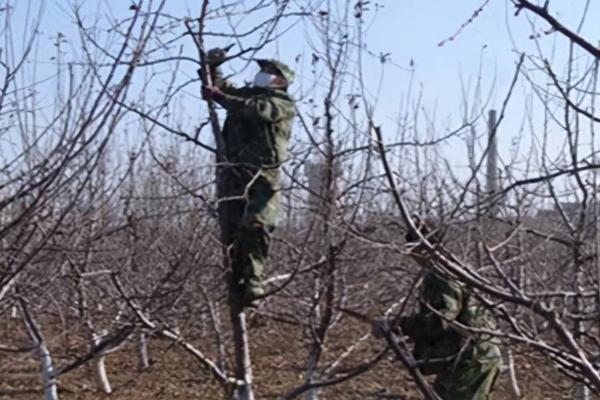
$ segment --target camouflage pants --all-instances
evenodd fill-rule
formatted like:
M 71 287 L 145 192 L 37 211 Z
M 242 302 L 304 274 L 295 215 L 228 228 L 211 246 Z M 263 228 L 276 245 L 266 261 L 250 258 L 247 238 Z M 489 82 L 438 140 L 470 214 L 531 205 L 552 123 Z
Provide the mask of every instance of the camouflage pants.
M 498 347 L 491 343 L 484 343 L 465 351 L 459 362 L 447 369 L 447 371 L 437 376 L 434 385 L 434 389 L 441 398 L 445 400 L 490 400 L 492 395 L 492 391 L 495 380 L 499 372 L 500 364 L 500 353 Z
M 260 286 L 264 273 L 267 260 L 271 236 L 274 229 L 279 205 L 279 199 L 277 170 L 264 170 L 259 173 L 255 170 L 243 168 L 228 168 L 221 172 L 219 187 L 219 219 L 221 230 L 222 242 L 227 248 L 233 276 L 233 282 L 238 285 L 238 289 L 242 290 L 245 285 L 251 284 Z

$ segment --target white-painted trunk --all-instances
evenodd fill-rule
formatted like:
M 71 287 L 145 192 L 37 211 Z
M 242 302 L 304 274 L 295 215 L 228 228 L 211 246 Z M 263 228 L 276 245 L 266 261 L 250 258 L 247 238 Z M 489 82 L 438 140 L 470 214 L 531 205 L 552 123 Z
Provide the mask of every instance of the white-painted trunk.
M 578 383 L 575 388 L 575 391 L 573 399 L 576 400 L 589 400 L 590 398 L 590 391 L 588 387 L 581 383 Z
M 144 332 L 140 332 L 138 336 L 138 366 L 139 370 L 143 370 L 149 367 L 148 344 L 148 337 Z
M 305 382 L 311 382 L 315 381 L 316 377 L 316 355 L 313 351 L 308 361 L 305 376 Z M 303 397 L 306 400 L 318 400 L 318 389 L 311 389 L 306 391 Z
M 38 351 L 41 357 L 42 367 L 42 380 L 44 387 L 44 396 L 45 400 L 58 400 L 57 385 L 54 376 L 55 371 L 54 370 L 50 353 L 44 341 L 39 344 Z
M 43 335 L 40 328 L 37 323 L 29 312 L 25 301 L 20 299 L 19 301 L 21 308 L 24 322 L 29 336 L 36 347 L 41 361 L 41 374 L 44 391 L 44 400 L 58 400 L 57 386 L 57 382 L 55 378 L 55 373 L 50 352 L 47 346 Z
M 99 389 L 103 392 L 107 394 L 112 393 L 112 389 L 109 381 L 107 375 L 105 365 L 105 356 L 99 356 L 95 362 L 95 371 L 96 379 Z
M 252 385 L 253 378 L 250 357 L 248 337 L 246 323 L 246 319 L 244 311 L 240 304 L 231 303 L 231 318 L 233 327 L 236 365 L 236 378 L 244 383 L 236 389 L 232 400 L 254 400 Z
M 304 398 L 306 400 L 318 400 L 318 396 L 317 391 L 316 389 L 310 389 L 305 393 Z
M 304 400 L 318 400 L 318 390 L 316 389 L 311 389 L 307 391 L 306 391 L 304 395 Z
M 105 364 L 106 355 L 100 354 L 94 362 L 95 378 L 99 389 L 103 392 L 107 394 L 112 393 L 112 389 L 107 374 Z M 93 340 L 94 344 L 97 345 L 101 342 L 102 335 L 95 335 L 94 333 Z
M 511 390 L 512 394 L 514 400 L 517 400 L 521 398 L 521 392 L 516 375 L 516 373 L 512 351 L 512 349 L 508 349 L 508 369 L 511 386 Z

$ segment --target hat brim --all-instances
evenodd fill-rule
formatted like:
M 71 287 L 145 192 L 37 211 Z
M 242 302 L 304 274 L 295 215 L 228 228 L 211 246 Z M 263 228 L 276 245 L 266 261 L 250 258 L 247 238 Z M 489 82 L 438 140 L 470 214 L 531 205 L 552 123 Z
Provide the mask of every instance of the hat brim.
M 262 68 L 266 66 L 270 66 L 275 68 L 278 71 L 279 75 L 285 78 L 285 76 L 278 66 L 274 64 L 271 60 L 265 59 L 254 59 L 255 62 Z

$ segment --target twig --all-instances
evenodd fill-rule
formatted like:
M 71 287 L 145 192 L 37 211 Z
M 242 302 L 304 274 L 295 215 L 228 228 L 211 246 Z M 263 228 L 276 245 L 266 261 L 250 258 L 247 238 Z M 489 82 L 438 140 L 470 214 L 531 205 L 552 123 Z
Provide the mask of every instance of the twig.
M 183 349 L 190 354 L 211 371 L 220 384 L 226 387 L 240 384 L 237 380 L 228 376 L 211 360 L 199 350 L 189 343 L 183 340 L 180 336 L 169 330 L 161 327 L 154 323 L 145 316 L 136 304 L 133 303 L 126 295 L 122 286 L 117 276 L 113 274 L 112 277 L 112 281 L 123 299 L 135 314 L 143 325 L 147 328 L 156 332 L 162 336 L 172 340 Z
M 589 53 L 598 59 L 600 59 L 600 49 L 595 46 L 576 33 L 567 28 L 562 24 L 548 12 L 548 1 L 544 7 L 533 4 L 527 0 L 513 0 L 514 3 L 517 10 L 515 13 L 517 16 L 522 9 L 527 9 L 540 17 L 550 24 L 554 30 L 559 32 L 581 47 Z

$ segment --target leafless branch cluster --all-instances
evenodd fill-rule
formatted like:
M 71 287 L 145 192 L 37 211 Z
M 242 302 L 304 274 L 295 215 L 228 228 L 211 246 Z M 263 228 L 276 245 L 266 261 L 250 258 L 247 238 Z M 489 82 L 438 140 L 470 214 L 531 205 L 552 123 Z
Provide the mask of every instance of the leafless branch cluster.
M 166 1 L 138 1 L 132 4 L 126 16 L 91 17 L 75 5 L 65 11 L 72 21 L 74 35 L 56 34 L 50 67 L 42 69 L 40 22 L 44 10 L 31 1 L 24 37 L 14 27 L 18 7 L 11 1 L 0 11 L 0 181 L 0 322 L 0 394 L 20 378 L 18 365 L 33 361 L 43 372 L 38 384 L 48 400 L 57 398 L 72 375 L 79 377 L 92 367 L 97 390 L 107 393 L 128 388 L 113 376 L 130 373 L 140 378 L 165 368 L 161 363 L 175 353 L 185 361 L 176 366 L 223 398 L 254 399 L 254 391 L 262 397 L 317 399 L 350 387 L 366 399 L 398 394 L 437 398 L 412 355 L 410 342 L 398 331 L 398 318 L 414 309 L 423 268 L 430 268 L 463 286 L 489 309 L 498 325 L 492 330 L 457 327 L 500 344 L 509 372 L 501 375 L 498 391 L 528 398 L 528 388 L 518 382 L 524 373 L 529 381 L 548 382 L 545 393 L 588 397 L 600 391 L 600 259 L 597 139 L 598 47 L 553 13 L 552 2 L 511 1 L 519 18 L 530 18 L 536 52 L 520 50 L 506 91 L 495 106 L 479 75 L 474 86 L 464 81 L 459 126 L 444 126 L 427 108 L 413 68 L 402 71 L 408 78 L 395 125 L 384 123 L 378 107 L 384 73 L 396 67 L 388 55 L 369 48 L 370 24 L 386 5 L 367 1 L 199 1 L 190 16 L 173 13 Z M 283 204 L 266 281 L 269 296 L 256 309 L 236 311 L 229 298 L 217 217 L 219 198 L 215 183 L 222 160 L 218 135 L 222 110 L 199 99 L 205 46 L 232 46 L 225 69 L 232 75 L 252 69 L 250 60 L 259 52 L 275 51 L 295 28 L 305 34 L 308 49 L 292 62 L 300 79 L 293 92 L 298 112 L 289 158 L 283 166 Z M 511 118 L 523 121 L 508 159 L 500 157 L 495 144 Z M 414 215 L 435 220 L 440 243 L 432 243 L 416 229 Z M 566 47 L 565 57 L 552 57 L 544 41 L 551 34 Z M 135 369 L 121 368 L 105 362 L 112 359 L 134 360 Z M 406 231 L 421 236 L 417 251 L 404 241 Z M 523 91 L 524 113 L 516 117 L 511 108 Z M 464 150 L 460 169 L 447 147 Z M 486 1 L 456 35 L 487 6 Z

